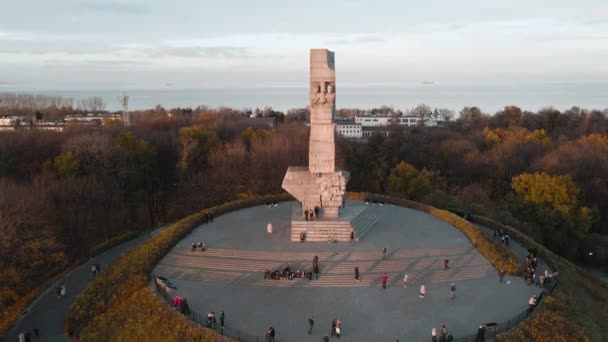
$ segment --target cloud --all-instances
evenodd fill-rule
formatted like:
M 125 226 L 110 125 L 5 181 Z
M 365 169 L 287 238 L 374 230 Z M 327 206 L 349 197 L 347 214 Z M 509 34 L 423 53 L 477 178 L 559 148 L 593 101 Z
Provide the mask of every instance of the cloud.
M 531 39 L 541 41 L 597 41 L 608 40 L 608 35 L 562 35 L 564 36 L 557 35 L 553 35 L 549 36 L 546 35 L 542 36 L 536 36 Z
M 203 47 L 199 46 L 185 47 L 175 47 L 165 46 L 163 47 L 147 49 L 150 57 L 170 57 L 193 58 L 245 58 L 249 57 L 246 48 L 242 47 L 222 46 Z
M 96 0 L 97 1 L 83 1 L 79 3 L 79 7 L 81 10 L 88 11 L 102 12 L 120 14 L 143 14 L 148 12 L 148 8 L 145 3 L 138 3 L 127 1 L 118 1 L 104 0 L 100 1 Z
M 384 38 L 377 35 L 358 35 L 356 36 L 345 36 L 341 38 L 326 40 L 324 44 L 339 45 L 350 45 L 357 44 L 374 43 L 378 43 L 385 42 Z

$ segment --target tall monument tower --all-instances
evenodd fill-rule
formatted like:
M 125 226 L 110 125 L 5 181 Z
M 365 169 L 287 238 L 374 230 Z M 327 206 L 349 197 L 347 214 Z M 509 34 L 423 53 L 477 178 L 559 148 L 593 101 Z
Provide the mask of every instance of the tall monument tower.
M 337 219 L 339 215 L 339 209 L 343 204 L 346 187 L 349 177 L 349 172 L 336 170 L 335 163 L 335 126 L 332 121 L 335 113 L 336 86 L 334 53 L 326 49 L 311 49 L 310 56 L 310 86 L 309 90 L 310 106 L 310 124 L 309 163 L 308 167 L 289 167 L 281 186 L 302 204 L 302 215 L 307 211 L 318 211 L 320 219 Z

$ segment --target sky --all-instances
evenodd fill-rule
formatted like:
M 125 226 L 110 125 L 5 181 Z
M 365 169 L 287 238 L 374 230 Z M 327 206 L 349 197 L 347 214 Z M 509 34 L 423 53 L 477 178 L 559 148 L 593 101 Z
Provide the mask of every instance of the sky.
M 6 88 L 72 89 L 77 88 L 161 88 L 169 85 L 179 88 L 279 85 L 295 84 L 308 78 L 309 48 L 327 48 L 336 52 L 337 79 L 342 85 L 350 83 L 449 82 L 569 82 L 606 81 L 608 77 L 608 1 L 604 0 L 510 0 L 408 1 L 324 0 L 291 1 L 257 0 L 23 0 L 16 1 L 4 0 L 0 12 L 0 85 Z

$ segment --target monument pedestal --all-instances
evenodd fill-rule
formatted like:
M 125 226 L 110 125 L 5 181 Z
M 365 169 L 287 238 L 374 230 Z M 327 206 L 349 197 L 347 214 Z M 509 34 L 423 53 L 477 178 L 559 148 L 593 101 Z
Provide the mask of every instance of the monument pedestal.
M 295 205 L 292 215 L 290 241 L 300 242 L 300 234 L 304 231 L 307 242 L 321 242 L 342 241 L 346 242 L 350 241 L 351 232 L 355 231 L 355 238 L 359 239 L 373 228 L 379 219 L 373 207 L 369 205 L 361 204 L 350 204 L 340 210 L 339 216 L 335 218 L 318 218 L 306 221 L 303 217 L 299 205 Z

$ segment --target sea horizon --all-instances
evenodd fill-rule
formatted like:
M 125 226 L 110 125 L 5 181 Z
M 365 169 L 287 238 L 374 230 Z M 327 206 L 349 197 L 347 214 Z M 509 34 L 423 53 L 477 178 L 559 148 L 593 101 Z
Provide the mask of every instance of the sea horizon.
M 429 79 L 428 81 L 382 82 L 343 82 L 338 84 L 336 104 L 336 108 L 351 108 L 368 109 L 386 105 L 404 111 L 423 103 L 435 108 L 447 108 L 459 112 L 462 108 L 476 106 L 486 113 L 493 114 L 509 105 L 515 105 L 523 110 L 536 111 L 549 106 L 562 111 L 576 106 L 581 108 L 603 110 L 608 108 L 608 82 L 591 81 L 587 82 L 575 81 L 481 82 L 437 82 Z M 261 84 L 252 83 L 203 85 L 195 87 L 179 87 L 171 85 L 148 87 L 88 87 L 84 86 L 77 89 L 55 89 L 48 87 L 29 87 L 25 85 L 15 86 L 8 84 L 0 84 L 0 93 L 21 93 L 68 97 L 77 100 L 93 96 L 102 96 L 108 111 L 116 111 L 121 109 L 119 98 L 123 92 L 129 96 L 129 110 L 141 110 L 153 108 L 159 104 L 165 108 L 206 106 L 211 107 L 229 107 L 237 109 L 254 109 L 269 106 L 276 110 L 286 111 L 292 108 L 300 108 L 308 106 L 308 88 L 306 83 L 298 82 L 270 82 Z

